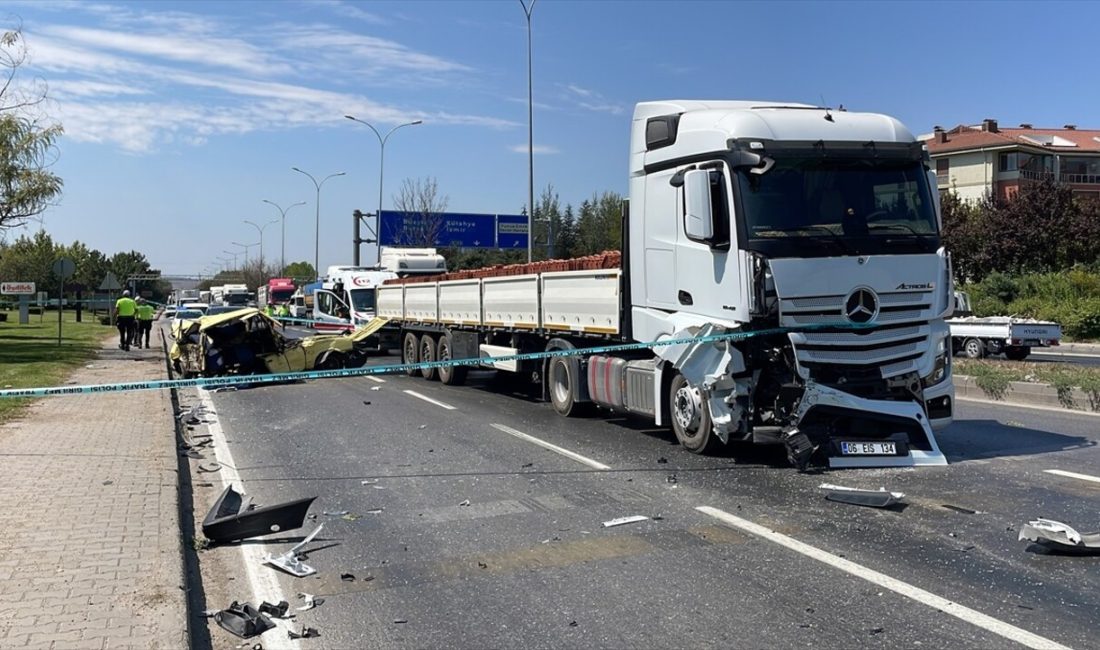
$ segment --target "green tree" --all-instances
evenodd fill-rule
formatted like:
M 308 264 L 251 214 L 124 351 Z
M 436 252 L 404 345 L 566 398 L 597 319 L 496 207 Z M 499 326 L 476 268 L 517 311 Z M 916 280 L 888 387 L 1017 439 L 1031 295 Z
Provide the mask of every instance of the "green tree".
M 0 249 L 0 279 L 7 281 L 25 281 L 36 282 L 36 290 L 55 292 L 57 281 L 52 274 L 52 265 L 61 255 L 62 249 L 54 243 L 50 235 L 41 229 L 31 237 L 21 236 L 14 242 Z
M 46 209 L 61 192 L 62 180 L 48 169 L 56 159 L 55 142 L 64 130 L 59 124 L 44 126 L 28 114 L 46 98 L 45 87 L 39 83 L 23 85 L 14 80 L 26 60 L 26 46 L 20 29 L 14 29 L 0 34 L 0 230 L 23 225 Z
M 317 276 L 316 271 L 311 263 L 304 261 L 288 264 L 283 270 L 283 277 L 288 277 L 293 278 L 297 283 L 309 282 L 313 281 Z
M 605 192 L 601 195 L 594 195 L 591 200 L 587 200 L 582 203 L 577 221 L 577 255 L 589 255 L 608 250 L 621 250 L 622 241 L 622 217 L 623 197 L 616 192 Z

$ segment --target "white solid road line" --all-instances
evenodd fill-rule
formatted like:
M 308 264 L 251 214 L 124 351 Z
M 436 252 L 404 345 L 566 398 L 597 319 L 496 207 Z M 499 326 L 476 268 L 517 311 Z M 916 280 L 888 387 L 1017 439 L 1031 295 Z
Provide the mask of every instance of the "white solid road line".
M 733 527 L 758 536 L 894 592 L 1005 638 L 1030 648 L 1068 650 L 1068 647 L 956 603 L 909 584 L 799 541 L 788 536 L 715 508 L 707 506 L 700 506 L 695 509 Z
M 255 603 L 266 601 L 276 603 L 286 600 L 274 569 L 263 564 L 266 551 L 263 544 L 240 544 L 239 547 L 248 579 L 251 586 Z M 214 421 L 206 424 L 212 437 L 216 458 L 222 465 L 219 472 L 223 488 L 235 484 L 241 492 L 245 492 L 245 488 L 236 469 L 236 464 L 229 449 L 224 432 L 217 421 L 215 408 L 210 392 L 202 388 L 197 388 L 198 393 L 206 414 L 214 417 Z M 283 631 L 281 619 L 272 619 L 276 626 L 276 632 L 263 637 L 264 647 L 270 649 L 282 649 L 297 650 L 302 646 L 295 640 L 289 638 Z
M 376 383 L 386 383 L 386 380 L 376 377 L 372 375 L 368 375 L 367 374 L 366 379 L 372 381 Z
M 456 407 L 436 400 L 412 390 L 404 390 L 403 392 L 417 398 L 435 405 L 448 410 L 456 410 Z
M 563 448 L 544 441 L 504 425 L 493 423 L 491 426 L 501 431 L 559 454 L 598 470 L 607 470 L 611 469 L 610 467 L 581 455 Z
M 1100 483 L 1100 477 L 1099 477 L 1056 469 L 1045 469 L 1044 472 L 1049 474 L 1092 482 L 1096 483 Z

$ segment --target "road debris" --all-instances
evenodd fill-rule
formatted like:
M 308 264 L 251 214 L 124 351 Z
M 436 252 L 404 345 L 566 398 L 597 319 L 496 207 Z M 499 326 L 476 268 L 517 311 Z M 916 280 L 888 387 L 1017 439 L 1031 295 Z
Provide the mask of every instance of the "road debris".
M 349 582 L 354 582 L 356 579 L 355 575 L 351 573 L 342 573 L 340 577 L 342 581 Z
M 830 491 L 824 496 L 827 500 L 854 505 L 881 508 L 889 507 L 903 501 L 905 494 L 898 492 L 887 492 L 884 487 L 877 490 L 860 489 L 824 483 L 818 487 Z
M 967 508 L 950 504 L 941 504 L 941 507 L 948 509 L 953 511 L 971 515 L 982 514 L 981 511 Z
M 246 500 L 229 485 L 215 502 L 203 521 L 203 533 L 206 538 L 219 542 L 243 539 L 300 528 L 303 524 L 306 513 L 316 496 L 269 506 L 255 508 L 251 507 L 251 498 Z
M 469 506 L 471 502 L 469 501 L 471 500 L 467 499 L 458 504 L 460 506 Z
M 263 562 L 297 577 L 305 577 L 316 573 L 315 569 L 298 559 L 298 552 L 313 540 L 323 527 L 323 522 L 302 541 L 283 554 L 276 556 L 266 553 Z
M 361 485 L 371 485 L 376 484 L 378 483 L 378 479 L 367 479 L 361 481 Z
M 656 462 L 659 464 L 667 464 L 668 462 L 667 458 L 663 457 L 659 457 Z
M 1089 555 L 1100 554 L 1100 532 L 1082 534 L 1069 525 L 1057 521 L 1039 518 L 1031 521 L 1020 529 L 1018 540 L 1025 540 L 1033 542 L 1048 549 L 1064 553 L 1083 555 Z
M 213 462 L 203 463 L 197 467 L 197 471 L 205 473 L 212 472 L 216 472 L 220 471 L 221 465 L 218 461 L 211 461 Z
M 319 606 L 324 603 L 325 598 L 314 596 L 316 595 L 300 592 L 296 595 L 304 601 L 304 605 L 297 608 L 298 611 L 307 611 Z
M 355 521 L 361 518 L 361 515 L 348 513 L 341 516 L 341 519 L 349 521 Z
M 370 388 L 371 391 L 380 391 L 382 387 L 376 386 Z
M 648 516 L 637 515 L 635 516 L 627 516 L 603 522 L 603 527 L 610 527 L 650 520 Z
M 272 604 L 266 601 L 262 602 L 258 609 L 262 613 L 281 619 L 294 617 L 294 614 L 286 615 L 290 605 L 287 601 L 283 600 L 276 604 Z
M 314 627 L 303 627 L 300 632 L 295 632 L 292 630 L 288 630 L 288 638 L 292 640 L 297 639 L 312 638 L 320 636 L 319 632 Z
M 327 516 L 336 517 L 343 517 L 349 515 L 349 511 L 343 510 L 339 511 L 324 511 L 323 514 Z
M 418 426 L 418 429 L 422 429 L 420 430 L 426 429 L 426 425 L 423 424 Z
M 229 632 L 241 638 L 250 638 L 261 634 L 275 627 L 274 623 L 265 615 L 258 611 L 249 602 L 241 603 L 234 601 L 228 608 L 215 613 L 213 618 L 218 625 Z

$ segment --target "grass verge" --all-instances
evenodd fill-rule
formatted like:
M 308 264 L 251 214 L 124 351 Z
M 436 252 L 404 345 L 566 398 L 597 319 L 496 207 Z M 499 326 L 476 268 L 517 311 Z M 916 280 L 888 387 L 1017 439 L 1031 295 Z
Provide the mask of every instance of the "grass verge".
M 64 312 L 63 317 L 61 346 L 58 345 L 58 333 L 57 312 L 47 312 L 42 318 L 31 316 L 29 325 L 18 325 L 18 311 L 8 311 L 6 322 L 0 322 L 0 388 L 19 388 L 57 385 L 73 370 L 93 358 L 107 336 L 117 332 L 113 327 L 101 325 L 90 313 L 84 312 L 82 323 L 76 323 L 74 312 Z M 31 398 L 0 398 L 0 423 L 12 419 L 30 402 Z
M 1061 404 L 1067 408 L 1100 410 L 1100 368 L 1060 363 L 1026 363 L 991 360 L 955 359 L 953 363 L 955 374 L 972 376 L 979 387 L 991 397 L 999 400 L 1004 398 L 1010 381 L 1047 384 L 1055 388 Z M 1089 403 L 1085 405 L 1076 404 L 1073 393 L 1074 388 L 1083 391 Z

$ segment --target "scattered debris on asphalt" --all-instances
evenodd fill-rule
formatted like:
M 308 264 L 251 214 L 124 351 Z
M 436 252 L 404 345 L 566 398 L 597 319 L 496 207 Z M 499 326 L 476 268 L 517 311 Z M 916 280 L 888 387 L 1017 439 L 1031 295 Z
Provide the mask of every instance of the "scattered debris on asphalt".
M 649 516 L 636 515 L 634 516 L 627 516 L 603 522 L 603 527 L 610 527 L 650 520 Z
M 292 630 L 288 630 L 288 638 L 293 640 L 295 639 L 312 638 L 320 636 L 319 632 L 313 627 L 303 627 L 300 632 L 295 632 Z
M 113 484 L 113 480 L 106 480 L 102 482 L 102 485 L 106 486 L 111 485 Z
M 348 513 L 341 516 L 341 519 L 349 521 L 355 521 L 361 518 L 361 516 L 357 514 Z
M 369 401 L 365 401 L 364 399 L 363 404 L 366 405 L 371 405 L 371 402 Z
M 1018 540 L 1027 540 L 1051 550 L 1064 553 L 1084 555 L 1100 554 L 1100 532 L 1082 534 L 1069 525 L 1057 521 L 1040 518 L 1030 521 L 1020 529 Z
M 296 529 L 302 527 L 306 513 L 316 496 L 264 507 L 251 508 L 251 497 L 247 501 L 229 485 L 215 502 L 203 521 L 203 533 L 208 539 L 219 542 L 243 539 Z
M 234 386 L 227 386 L 223 387 L 213 388 L 210 392 L 214 393 L 225 392 L 234 392 L 238 390 L 238 387 Z
M 378 386 L 375 386 L 370 388 L 371 391 L 378 391 L 382 388 Z
M 336 517 L 343 517 L 348 515 L 350 511 L 343 510 L 339 511 L 324 511 L 323 514 L 327 516 Z
M 342 581 L 349 582 L 354 582 L 356 579 L 353 573 L 342 573 L 340 577 Z
M 274 623 L 265 615 L 258 611 L 249 602 L 241 603 L 233 601 L 229 608 L 216 613 L 213 618 L 218 625 L 229 632 L 241 638 L 250 638 L 261 634 L 275 627 Z
M 420 430 L 426 429 L 426 425 L 422 425 L 424 424 L 418 426 L 418 429 L 422 429 Z
M 471 500 L 467 499 L 458 504 L 460 506 L 469 506 L 471 502 L 469 501 Z
M 395 619 L 393 624 L 405 624 L 408 622 L 407 619 Z
M 666 483 L 672 484 L 676 484 L 678 481 L 677 477 L 675 474 L 671 474 L 666 477 Z
M 289 608 L 289 604 L 287 601 L 283 600 L 276 604 L 272 604 L 266 601 L 262 602 L 258 609 L 262 613 L 278 618 L 290 618 L 295 615 L 286 616 Z
M 668 462 L 667 458 L 663 457 L 659 457 L 656 462 L 659 464 L 667 464 Z
M 221 465 L 218 461 L 211 461 L 213 462 L 204 463 L 200 464 L 197 468 L 198 472 L 216 472 L 220 471 Z
M 367 479 L 361 481 L 362 486 L 363 485 L 371 485 L 376 484 L 378 483 L 378 479 Z
M 319 606 L 324 603 L 324 598 L 315 596 L 312 594 L 301 592 L 297 594 L 299 598 L 303 599 L 304 605 L 297 608 L 298 611 L 307 611 Z
M 888 507 L 902 502 L 905 495 L 899 492 L 887 492 L 884 487 L 877 490 L 860 489 L 824 483 L 818 487 L 829 491 L 825 496 L 826 500 L 853 505 L 881 508 Z
M 193 449 L 189 449 L 185 450 L 182 450 L 178 453 L 182 456 L 194 459 L 200 459 L 200 460 L 205 458 L 202 454 L 197 451 Z
M 317 573 L 314 568 L 302 562 L 298 557 L 298 552 L 305 546 L 311 542 L 322 529 L 324 524 L 322 523 L 302 541 L 283 554 L 276 556 L 266 553 L 263 562 L 297 577 L 305 577 Z
M 950 504 L 940 504 L 943 508 L 962 513 L 971 515 L 982 514 L 981 511 L 971 509 L 963 507 Z
M 521 466 L 523 468 L 528 468 L 533 466 L 535 464 L 533 463 L 526 463 Z

